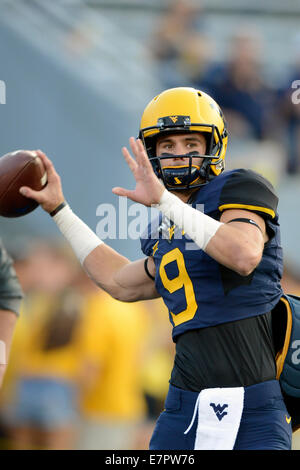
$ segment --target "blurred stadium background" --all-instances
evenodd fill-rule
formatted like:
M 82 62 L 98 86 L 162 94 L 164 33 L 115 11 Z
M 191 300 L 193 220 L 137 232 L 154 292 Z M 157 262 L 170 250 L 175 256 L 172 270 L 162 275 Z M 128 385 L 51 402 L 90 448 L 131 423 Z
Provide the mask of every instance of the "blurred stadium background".
M 293 0 L 253 0 L 250 4 L 241 0 L 170 0 L 0 0 L 0 79 L 6 84 L 6 103 L 0 105 L 1 140 L 0 155 L 21 148 L 43 150 L 51 158 L 62 177 L 66 198 L 79 216 L 95 231 L 99 218 L 96 211 L 100 203 L 118 204 L 110 189 L 116 185 L 130 186 L 134 182 L 119 151 L 131 135 L 137 136 L 140 117 L 146 103 L 163 89 L 173 86 L 195 86 L 210 92 L 224 109 L 231 137 L 226 160 L 227 168 L 242 166 L 259 171 L 271 180 L 278 191 L 280 202 L 279 209 L 285 258 L 284 288 L 288 292 L 300 295 L 299 204 L 300 194 L 300 104 L 292 103 L 293 81 L 300 80 L 300 3 Z M 114 302 L 91 286 L 62 242 L 54 223 L 39 209 L 18 221 L 1 218 L 1 237 L 16 261 L 16 266 L 27 295 L 14 340 L 10 365 L 0 399 L 0 448 L 48 448 L 143 449 L 147 447 L 154 421 L 162 408 L 174 352 L 165 307 L 159 302 L 146 302 L 130 307 Z M 108 240 L 110 245 L 132 260 L 140 258 L 139 241 L 130 240 Z M 294 448 L 300 449 L 299 434 L 295 434 Z

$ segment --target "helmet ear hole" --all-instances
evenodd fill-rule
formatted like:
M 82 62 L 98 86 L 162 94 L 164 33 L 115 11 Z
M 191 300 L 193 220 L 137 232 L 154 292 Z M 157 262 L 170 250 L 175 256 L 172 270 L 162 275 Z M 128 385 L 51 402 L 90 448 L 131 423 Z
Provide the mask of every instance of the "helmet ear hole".
M 199 171 L 201 178 L 205 179 L 205 182 L 207 179 L 211 161 L 210 159 L 205 159 L 203 162 Z
M 206 132 L 202 132 L 202 134 L 204 137 L 206 142 L 205 155 L 210 155 L 213 148 L 213 133 Z

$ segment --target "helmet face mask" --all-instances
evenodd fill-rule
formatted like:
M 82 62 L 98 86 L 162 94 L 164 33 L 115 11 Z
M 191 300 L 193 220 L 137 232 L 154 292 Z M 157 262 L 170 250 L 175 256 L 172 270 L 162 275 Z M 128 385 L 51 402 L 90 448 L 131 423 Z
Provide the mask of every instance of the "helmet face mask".
M 193 155 L 188 154 L 183 155 L 163 154 L 160 156 L 150 158 L 154 171 L 158 177 L 162 180 L 166 188 L 170 190 L 177 191 L 201 186 L 205 184 L 203 180 L 205 179 L 204 170 L 208 166 L 203 163 L 200 165 L 193 162 L 193 159 L 206 158 L 208 158 L 197 153 Z M 188 164 L 172 166 L 163 166 L 162 163 L 164 159 L 174 159 L 178 158 L 182 159 L 184 157 L 189 159 Z
M 224 160 L 227 144 L 227 134 L 225 121 L 221 110 L 211 97 L 200 91 L 192 88 L 176 88 L 165 91 L 152 100 L 146 108 L 142 118 L 139 136 L 143 143 L 156 175 L 162 180 L 166 188 L 173 191 L 190 189 L 199 187 L 205 184 L 224 170 Z M 184 133 L 200 132 L 206 139 L 206 151 L 203 156 L 196 152 L 190 152 L 185 155 L 176 155 L 170 154 L 156 155 L 156 143 L 159 136 Z M 163 160 L 170 157 L 175 158 L 188 158 L 188 163 L 181 166 L 165 166 L 161 164 Z M 195 163 L 195 158 L 199 161 L 199 157 L 203 159 L 201 166 Z M 176 113 L 176 111 L 185 111 L 185 114 Z M 172 111 L 167 116 L 166 111 Z

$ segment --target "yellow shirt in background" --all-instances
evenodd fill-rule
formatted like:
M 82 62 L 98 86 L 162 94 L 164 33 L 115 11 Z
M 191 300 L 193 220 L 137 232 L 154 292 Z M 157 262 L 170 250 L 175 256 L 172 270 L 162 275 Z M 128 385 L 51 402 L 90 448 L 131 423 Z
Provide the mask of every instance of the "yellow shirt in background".
M 72 339 L 67 345 L 47 351 L 43 350 L 43 332 L 53 306 L 51 297 L 42 295 L 27 296 L 14 335 L 9 364 L 0 398 L 4 403 L 13 399 L 14 386 L 20 377 L 43 377 L 66 380 L 78 385 L 80 401 L 79 405 L 81 413 L 86 417 L 114 420 L 134 420 L 143 418 L 147 410 L 143 392 L 147 390 L 163 396 L 167 389 L 171 363 L 165 355 L 165 344 L 172 345 L 167 311 L 160 300 L 130 303 L 120 302 L 112 298 L 107 294 L 95 289 L 84 296 L 79 319 L 74 328 Z
M 76 381 L 80 373 L 81 361 L 82 355 L 80 331 L 81 325 L 83 318 L 80 313 L 78 321 L 75 325 L 71 339 L 69 343 L 61 347 L 48 350 L 44 350 L 43 346 L 45 326 L 50 317 L 52 308 L 56 308 L 53 300 L 49 295 L 40 295 L 29 296 L 23 303 L 21 313 L 16 326 L 13 338 L 8 367 L 5 377 L 4 388 L 11 382 L 25 376 L 36 377 L 52 377 L 68 381 Z
M 85 357 L 88 362 L 94 365 L 96 372 L 93 385 L 83 392 L 81 404 L 82 411 L 85 416 L 113 419 L 139 419 L 145 414 L 145 403 L 140 378 L 142 365 L 148 338 L 149 313 L 143 302 L 127 303 L 117 301 L 105 294 L 100 297 L 96 295 L 90 297 L 86 311 L 83 332 Z

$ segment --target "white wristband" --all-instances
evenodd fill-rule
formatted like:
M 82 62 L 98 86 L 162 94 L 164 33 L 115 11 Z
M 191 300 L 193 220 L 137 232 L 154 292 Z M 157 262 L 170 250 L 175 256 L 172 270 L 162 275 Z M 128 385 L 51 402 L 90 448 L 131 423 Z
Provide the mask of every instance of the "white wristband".
M 169 219 L 174 222 L 174 224 L 181 228 L 200 248 L 204 250 L 210 240 L 215 234 L 219 228 L 223 224 L 195 209 L 182 201 L 176 196 L 167 190 L 166 189 L 163 193 L 159 203 L 156 207 Z
M 83 263 L 88 254 L 98 246 L 104 243 L 79 217 L 74 214 L 68 204 L 56 214 L 53 219 L 62 233 L 70 244 L 81 264 Z

